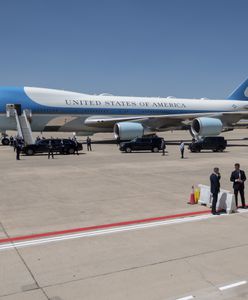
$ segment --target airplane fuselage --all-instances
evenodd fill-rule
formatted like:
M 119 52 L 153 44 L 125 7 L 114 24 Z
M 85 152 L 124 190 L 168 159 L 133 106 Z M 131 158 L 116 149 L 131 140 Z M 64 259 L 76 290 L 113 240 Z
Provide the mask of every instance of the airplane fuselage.
M 181 99 L 170 97 L 166 98 L 154 97 L 132 97 L 105 95 L 91 95 L 65 91 L 30 87 L 18 88 L 0 88 L 0 130 L 16 130 L 16 125 L 15 120 L 6 117 L 6 104 L 20 104 L 22 109 L 29 109 L 32 113 L 32 119 L 31 126 L 33 131 L 52 130 L 66 131 L 107 132 L 113 130 L 109 128 L 103 128 L 99 129 L 85 125 L 85 120 L 92 116 L 126 117 L 131 116 L 151 116 L 196 113 L 225 112 L 247 110 L 247 102 L 235 100 L 220 100 L 198 99 Z

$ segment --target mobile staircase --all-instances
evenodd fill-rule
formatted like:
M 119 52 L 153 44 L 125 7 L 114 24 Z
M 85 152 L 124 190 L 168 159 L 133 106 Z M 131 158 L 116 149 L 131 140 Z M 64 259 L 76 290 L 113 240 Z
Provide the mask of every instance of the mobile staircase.
M 20 105 L 12 104 L 7 104 L 6 107 L 6 113 L 7 117 L 11 118 L 15 118 L 18 136 L 18 137 L 23 139 L 26 146 L 27 145 L 34 144 L 35 142 L 32 134 L 32 130 L 30 124 L 31 119 L 32 115 L 31 116 L 31 111 L 27 110 L 21 110 L 21 109 Z

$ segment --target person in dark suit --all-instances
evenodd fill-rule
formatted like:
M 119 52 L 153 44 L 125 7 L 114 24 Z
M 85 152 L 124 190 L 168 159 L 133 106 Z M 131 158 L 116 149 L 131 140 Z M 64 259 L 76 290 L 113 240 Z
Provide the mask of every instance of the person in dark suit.
M 244 192 L 244 183 L 246 179 L 246 176 L 244 171 L 242 170 L 240 170 L 240 165 L 241 164 L 237 163 L 234 165 L 235 169 L 231 174 L 230 181 L 234 182 L 233 183 L 234 194 L 235 196 L 236 205 L 238 208 L 238 193 L 240 193 L 242 205 L 242 208 L 246 208 Z
M 87 151 L 92 151 L 91 143 L 91 139 L 88 135 L 86 142 L 87 146 Z
M 166 146 L 165 141 L 166 140 L 162 139 L 161 144 L 162 156 L 166 155 L 165 154 L 165 152 Z
M 16 160 L 20 160 L 20 155 L 22 147 L 20 143 L 18 142 L 17 141 L 16 148 Z
M 48 146 L 48 158 L 49 160 L 51 155 L 53 160 L 54 158 L 53 147 L 52 142 L 50 139 Z
M 216 210 L 216 206 L 218 198 L 218 194 L 220 190 L 220 180 L 221 176 L 219 172 L 219 168 L 215 167 L 213 171 L 215 171 L 211 174 L 210 179 L 210 192 L 211 190 L 213 200 L 212 201 L 212 214 L 215 215 L 219 215 L 218 211 L 217 213 Z
M 79 155 L 78 148 L 78 143 L 76 137 L 74 137 L 73 140 L 75 144 L 75 150 L 74 154 L 75 154 Z

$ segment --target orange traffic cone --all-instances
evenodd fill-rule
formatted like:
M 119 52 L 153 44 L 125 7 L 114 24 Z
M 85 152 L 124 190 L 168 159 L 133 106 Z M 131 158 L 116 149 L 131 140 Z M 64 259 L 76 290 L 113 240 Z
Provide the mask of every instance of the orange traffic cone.
M 190 198 L 188 204 L 192 204 L 191 205 L 195 204 L 195 199 L 194 190 L 194 186 L 192 186 L 192 192 L 191 190 Z

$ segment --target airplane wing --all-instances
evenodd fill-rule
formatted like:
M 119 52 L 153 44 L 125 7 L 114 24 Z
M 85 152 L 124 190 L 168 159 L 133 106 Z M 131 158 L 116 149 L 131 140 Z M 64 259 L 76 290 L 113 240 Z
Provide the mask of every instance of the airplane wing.
M 90 127 L 105 128 L 109 128 L 113 127 L 116 123 L 121 122 L 135 122 L 140 123 L 145 125 L 149 125 L 152 127 L 161 128 L 173 123 L 179 125 L 180 122 L 186 122 L 190 120 L 192 120 L 197 117 L 209 115 L 205 113 L 199 113 L 197 114 L 188 114 L 158 115 L 153 115 L 135 116 L 121 117 L 115 116 L 117 117 L 109 116 L 96 116 L 90 117 L 85 120 L 85 125 L 89 126 Z M 208 114 L 213 116 L 213 113 Z
M 184 126 L 186 125 L 190 125 L 193 119 L 201 117 L 208 117 L 217 118 L 221 120 L 225 126 L 234 126 L 234 124 L 243 118 L 248 118 L 248 111 L 233 111 L 231 112 L 218 112 L 202 113 L 180 114 L 166 115 L 130 116 L 126 117 L 100 116 L 96 116 L 90 117 L 85 120 L 85 125 L 90 127 L 103 128 L 112 128 L 116 123 L 123 122 L 135 122 L 140 123 L 149 128 L 155 130 L 163 130 L 167 128 Z

